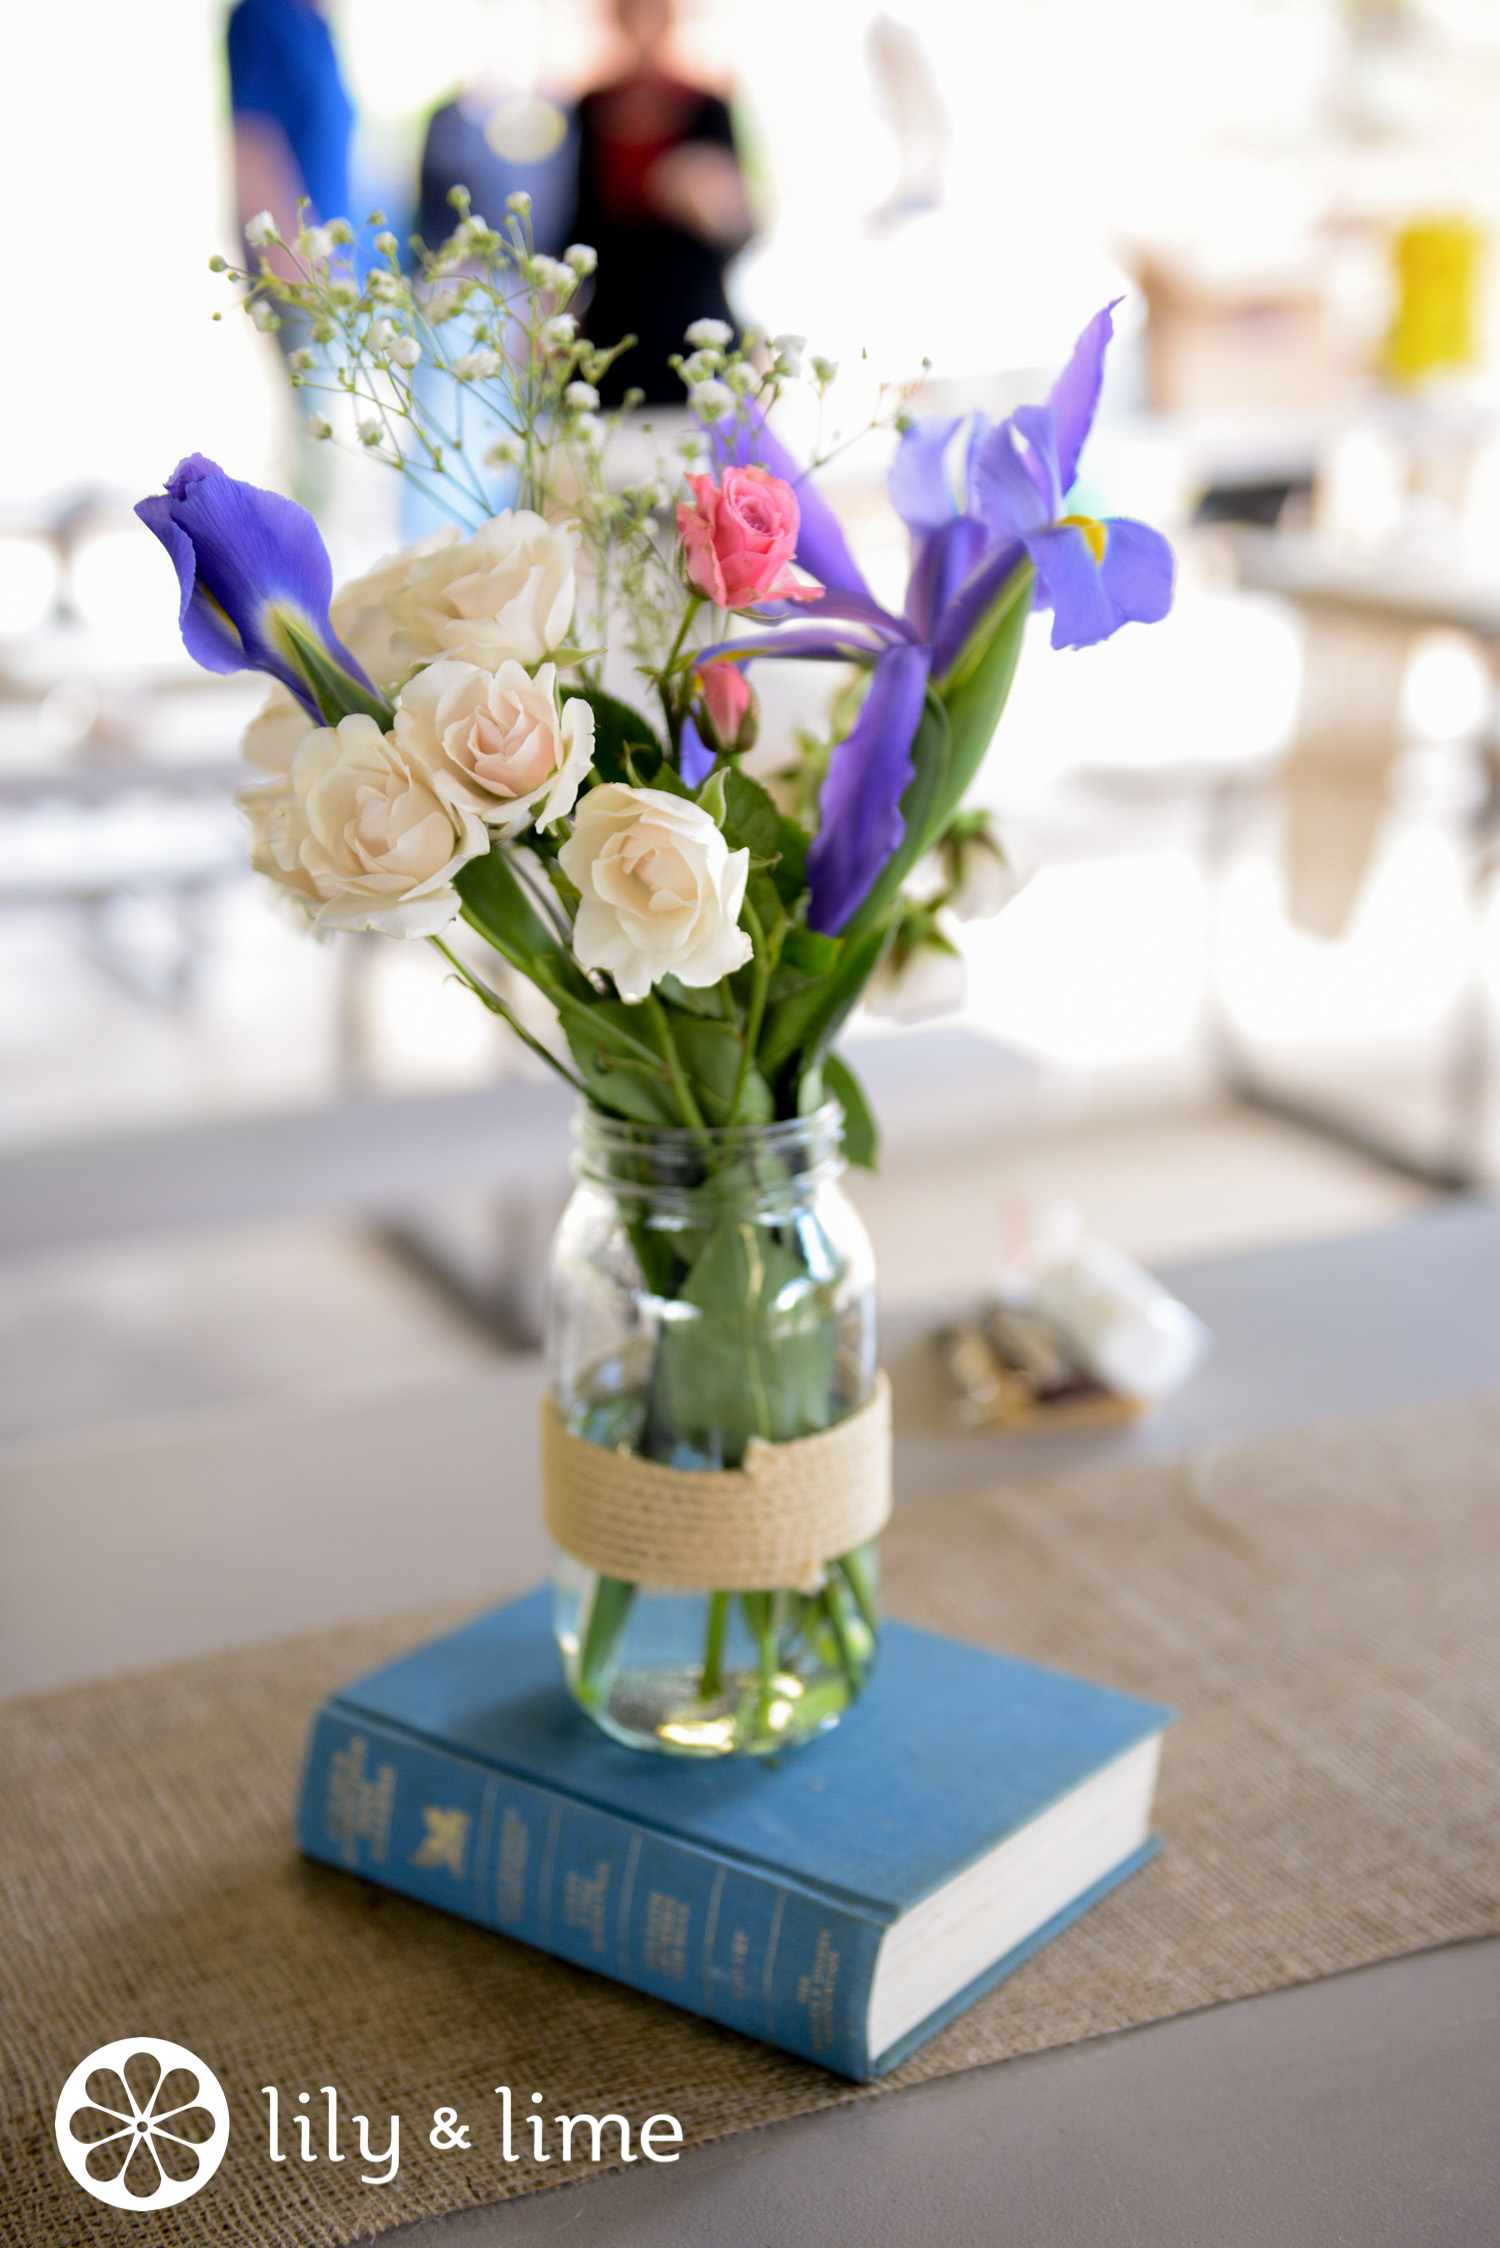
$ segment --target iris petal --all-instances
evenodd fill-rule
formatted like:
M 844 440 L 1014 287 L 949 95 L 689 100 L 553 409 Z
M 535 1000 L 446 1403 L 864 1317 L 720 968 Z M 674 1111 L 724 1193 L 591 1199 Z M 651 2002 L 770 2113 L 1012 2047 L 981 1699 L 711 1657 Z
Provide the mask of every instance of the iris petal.
M 1061 511 L 1063 492 L 1059 471 L 1055 418 L 1051 406 L 1022 406 L 1011 416 L 1011 424 L 1024 443 L 1022 457 L 1042 500 L 1048 520 L 1054 520 Z
M 1175 567 L 1171 546 L 1159 532 L 1133 519 L 1111 519 L 1105 523 L 1107 542 L 1101 572 L 1104 584 L 1121 621 L 1152 623 L 1166 617 L 1172 605 Z
M 259 668 L 282 681 L 315 719 L 321 715 L 313 681 L 342 678 L 378 708 L 378 698 L 361 668 L 334 635 L 329 618 L 332 577 L 328 556 L 313 518 L 293 501 L 230 477 L 208 458 L 196 453 L 181 460 L 167 482 L 166 493 L 140 502 L 135 512 L 167 548 L 177 572 L 181 597 L 179 623 L 187 650 L 203 667 L 219 672 Z M 313 653 L 299 661 L 297 641 Z
M 135 512 L 166 548 L 177 574 L 180 594 L 179 629 L 188 652 L 205 670 L 228 674 L 246 668 L 247 660 L 242 639 L 221 608 L 198 587 L 195 555 L 192 540 L 174 523 L 171 499 L 155 496 L 139 503 Z
M 985 555 L 992 541 L 985 525 L 973 517 L 961 516 L 935 530 L 921 542 L 912 567 L 906 603 L 907 619 L 924 640 L 933 641 L 941 617 Z
M 946 456 L 962 417 L 920 417 L 904 432 L 888 477 L 888 497 L 910 530 L 933 531 L 949 523 L 958 512 L 958 503 L 951 487 Z
M 922 714 L 932 655 L 930 648 L 906 645 L 888 650 L 876 664 L 864 702 L 851 733 L 834 747 L 820 798 L 820 825 L 808 852 L 807 872 L 811 891 L 807 925 L 823 934 L 837 934 L 862 902 L 905 835 L 899 803 L 913 775 L 912 746 Z
M 976 450 L 971 469 L 971 510 L 985 525 L 997 542 L 1011 542 L 1043 528 L 1052 516 L 1021 453 L 1013 428 L 1007 421 L 995 429 Z
M 1079 336 L 1068 364 L 1051 391 L 1049 402 L 1055 422 L 1058 473 L 1061 493 L 1066 496 L 1076 478 L 1079 457 L 1096 415 L 1102 383 L 1104 356 L 1113 335 L 1113 312 L 1122 299 L 1117 298 L 1095 315 Z
M 998 596 L 1006 580 L 1024 559 L 1026 546 L 1018 537 L 991 551 L 952 598 L 938 620 L 934 640 L 934 668 L 940 678 L 948 671 Z
M 683 722 L 679 751 L 679 774 L 686 787 L 696 790 L 712 771 L 715 761 L 715 754 L 704 742 L 693 720 L 690 716 Z
M 1106 638 L 1124 621 L 1107 590 L 1101 565 L 1095 562 L 1088 540 L 1079 528 L 1057 525 L 1030 537 L 1026 543 L 1038 572 L 1038 603 L 1053 609 L 1052 648 L 1091 646 Z

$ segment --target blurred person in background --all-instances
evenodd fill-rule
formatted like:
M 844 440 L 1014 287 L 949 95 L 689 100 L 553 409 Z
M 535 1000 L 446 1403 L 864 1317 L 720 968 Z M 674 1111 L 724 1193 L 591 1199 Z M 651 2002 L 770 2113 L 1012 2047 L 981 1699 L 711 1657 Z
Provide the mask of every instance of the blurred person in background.
M 536 250 L 558 258 L 567 243 L 577 192 L 578 130 L 575 110 L 537 85 L 542 22 L 539 0 L 502 0 L 493 10 L 489 35 L 490 59 L 453 97 L 432 112 L 425 128 L 421 161 L 418 234 L 430 251 L 451 234 L 459 218 L 450 196 L 456 187 L 468 191 L 472 213 L 498 230 L 507 226 L 509 196 L 524 191 L 531 199 L 530 221 Z M 463 403 L 451 378 L 424 359 L 413 377 L 429 415 L 452 431 L 461 425 Z M 412 541 L 451 520 L 439 501 L 409 482 L 402 489 L 402 538 Z M 513 502 L 519 479 L 514 470 L 500 470 L 483 478 L 490 504 L 496 512 Z
M 294 240 L 299 224 L 299 201 L 309 199 L 309 224 L 349 216 L 349 154 L 354 118 L 327 20 L 317 0 L 239 0 L 228 18 L 227 35 L 236 200 L 241 233 L 258 214 L 269 211 L 284 241 Z M 288 470 L 293 497 L 316 514 L 327 512 L 334 478 L 332 451 L 298 434 Z M 287 314 L 275 331 L 277 345 L 287 357 L 310 341 L 309 323 Z M 252 273 L 263 256 L 286 276 L 294 270 L 283 250 L 245 245 L 245 260 Z M 298 433 L 323 401 L 311 386 L 292 389 Z
M 673 0 L 614 0 L 615 20 L 631 52 L 624 73 L 585 95 L 579 109 L 578 200 L 572 235 L 598 251 L 598 278 L 586 320 L 593 341 L 607 347 L 632 332 L 638 343 L 615 363 L 600 387 L 606 403 L 617 403 L 627 389 L 641 390 L 648 404 L 681 404 L 685 393 L 667 358 L 684 349 L 684 332 L 695 320 L 712 319 L 737 327 L 723 287 L 726 264 L 749 242 L 753 231 L 728 107 L 722 99 L 671 74 L 665 60 L 674 27 Z
M 349 215 L 349 153 L 354 114 L 341 74 L 329 26 L 318 0 L 238 0 L 228 19 L 227 36 L 237 206 L 241 228 L 262 211 L 269 211 L 286 241 L 297 232 L 299 198 L 307 196 L 315 224 Z

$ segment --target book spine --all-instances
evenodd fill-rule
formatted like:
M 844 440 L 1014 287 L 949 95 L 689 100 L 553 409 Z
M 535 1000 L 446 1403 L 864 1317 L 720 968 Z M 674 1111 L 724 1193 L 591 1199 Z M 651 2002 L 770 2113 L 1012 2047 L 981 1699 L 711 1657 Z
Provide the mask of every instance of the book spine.
M 766 1872 L 713 1854 L 342 1709 L 326 1704 L 314 1722 L 301 1793 L 297 1834 L 304 1853 L 650 1993 L 858 2080 L 868 2077 L 867 2004 L 884 1923 Z

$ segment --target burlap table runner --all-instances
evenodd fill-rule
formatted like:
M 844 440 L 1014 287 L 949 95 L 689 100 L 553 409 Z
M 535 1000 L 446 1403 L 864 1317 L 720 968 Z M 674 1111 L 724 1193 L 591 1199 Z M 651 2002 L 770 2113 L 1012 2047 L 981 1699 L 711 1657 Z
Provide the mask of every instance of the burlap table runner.
M 447 1619 L 433 1613 L 298 1639 L 9 1705 L 0 1719 L 2 2222 L 16 2243 L 214 2243 L 216 2248 L 333 2248 L 418 2216 L 560 2182 L 573 2171 L 500 2162 L 493 2087 L 544 2091 L 548 2109 L 676 2113 L 690 2143 L 870 2093 L 618 1987 L 294 1857 L 288 1822 L 305 1722 L 319 1695 Z M 1178 1707 L 1158 1804 L 1166 1853 L 888 2079 L 894 2086 L 1500 1927 L 1500 1396 L 904 1512 L 889 1532 L 891 1605 L 905 1616 L 1095 1676 Z M 229 2093 L 235 2131 L 219 2177 L 175 2212 L 122 2217 L 89 2201 L 62 2171 L 50 2133 L 59 2086 L 87 2051 L 128 2033 L 177 2039 L 215 2066 Z M 275 2083 L 286 2097 L 334 2082 L 355 2109 L 404 2116 L 403 2160 L 390 2187 L 361 2186 L 356 2164 L 268 2164 L 260 2086 Z M 468 2154 L 432 2150 L 427 2125 L 441 2103 L 481 2123 Z

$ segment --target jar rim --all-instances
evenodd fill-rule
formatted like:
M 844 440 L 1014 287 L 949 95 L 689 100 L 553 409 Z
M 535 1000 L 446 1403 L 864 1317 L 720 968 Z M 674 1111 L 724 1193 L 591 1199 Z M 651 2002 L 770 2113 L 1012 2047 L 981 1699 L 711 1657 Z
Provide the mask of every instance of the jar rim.
M 705 1142 L 716 1150 L 754 1149 L 772 1151 L 804 1145 L 826 1135 L 841 1141 L 845 1119 L 841 1102 L 831 1096 L 805 1116 L 734 1126 L 659 1125 L 616 1116 L 581 1099 L 574 1110 L 574 1137 L 624 1149 L 702 1150 Z

